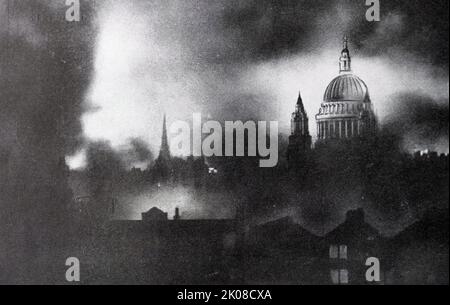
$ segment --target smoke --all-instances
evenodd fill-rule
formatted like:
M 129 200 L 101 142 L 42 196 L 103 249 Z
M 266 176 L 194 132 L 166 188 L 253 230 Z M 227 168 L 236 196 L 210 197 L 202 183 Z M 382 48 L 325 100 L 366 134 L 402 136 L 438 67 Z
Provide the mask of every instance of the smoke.
M 386 121 L 385 128 L 389 129 L 403 140 L 403 145 L 408 151 L 430 150 L 448 153 L 449 119 L 449 114 L 448 101 L 438 102 L 428 96 L 410 93 L 411 94 L 400 94 L 394 98 L 397 102 L 392 113 Z
M 134 139 L 130 139 L 128 143 L 119 148 L 118 153 L 120 156 L 122 161 L 127 169 L 134 167 L 138 167 L 144 169 L 150 165 L 154 158 L 152 151 L 148 148 L 147 144 L 141 139 L 136 138 Z
M 106 141 L 90 142 L 86 144 L 86 161 L 87 165 L 86 168 L 88 171 L 94 168 L 103 168 L 112 173 L 115 172 L 124 172 L 133 168 L 134 167 L 139 167 L 143 169 L 147 168 L 149 164 L 153 161 L 153 154 L 151 151 L 143 141 L 139 139 L 129 139 L 128 143 L 122 146 L 118 149 L 114 149 L 109 142 Z
M 82 128 L 80 118 L 85 109 L 84 98 L 90 81 L 93 38 L 95 33 L 90 23 L 92 10 L 89 1 L 81 1 L 86 9 L 85 19 L 78 23 L 67 23 L 65 17 L 66 6 L 63 1 L 26 1 L 1 1 L 0 7 L 0 92 L 2 97 L 0 101 L 0 150 L 3 157 L 1 166 L 2 174 L 2 196 L 0 203 L 2 210 L 0 231 L 2 236 L 0 241 L 5 252 L 0 259 L 9 262 L 1 265 L 18 269 L 2 272 L 0 281 L 24 283 L 38 281 L 44 282 L 52 281 L 52 275 L 47 264 L 56 253 L 55 241 L 63 239 L 66 225 L 66 205 L 70 203 L 71 193 L 67 185 L 64 155 L 73 153 L 82 142 Z M 32 261 L 42 261 L 39 267 L 30 265 Z

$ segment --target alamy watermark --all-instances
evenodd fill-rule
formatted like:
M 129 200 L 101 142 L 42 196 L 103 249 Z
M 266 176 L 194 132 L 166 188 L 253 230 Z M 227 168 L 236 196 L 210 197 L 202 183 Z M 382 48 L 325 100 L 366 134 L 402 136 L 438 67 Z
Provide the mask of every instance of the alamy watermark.
M 80 282 L 80 262 L 78 258 L 74 257 L 68 257 L 66 261 L 66 266 L 69 267 L 66 271 L 65 277 L 67 282 Z
M 67 10 L 65 15 L 66 21 L 71 22 L 79 22 L 80 20 L 80 13 L 81 15 L 80 8 L 80 1 L 78 0 L 66 0 L 65 4 L 70 7 Z
M 182 155 L 190 151 L 194 157 L 198 157 L 202 156 L 209 157 L 245 157 L 260 157 L 259 167 L 275 167 L 278 163 L 278 121 L 260 121 L 256 122 L 250 121 L 245 122 L 239 121 L 225 121 L 223 126 L 219 121 L 208 121 L 202 124 L 202 117 L 200 113 L 193 113 L 192 127 L 189 123 L 182 121 L 177 121 L 172 124 L 169 129 L 171 136 L 171 147 L 174 154 Z
M 380 0 L 366 0 L 366 6 L 370 6 L 369 8 L 366 12 L 366 20 L 370 22 L 374 22 L 374 21 L 378 22 L 381 20 L 380 17 Z
M 66 11 L 66 20 L 69 22 L 75 22 L 73 21 L 80 22 L 80 0 L 65 0 L 65 4 L 69 7 Z M 373 21 L 380 22 L 380 0 L 365 0 L 365 5 L 369 7 L 366 13 L 366 20 L 370 22 L 375 22 Z

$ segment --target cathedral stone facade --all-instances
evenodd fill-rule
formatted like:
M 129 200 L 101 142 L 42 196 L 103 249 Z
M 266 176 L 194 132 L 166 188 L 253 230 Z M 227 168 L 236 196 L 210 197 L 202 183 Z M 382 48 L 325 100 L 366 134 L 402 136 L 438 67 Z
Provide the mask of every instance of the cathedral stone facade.
M 352 73 L 351 66 L 351 58 L 347 43 L 347 39 L 344 37 L 344 47 L 342 51 L 339 63 L 340 75 L 333 79 L 326 89 L 322 103 L 319 112 L 316 116 L 318 141 L 321 142 L 333 140 L 348 139 L 356 138 L 364 136 L 368 136 L 376 131 L 376 119 L 370 98 L 368 89 L 364 81 Z
M 371 136 L 377 131 L 377 123 L 367 86 L 364 81 L 353 73 L 351 67 L 351 58 L 346 37 L 344 37 L 344 44 L 339 61 L 339 75 L 331 81 L 325 91 L 319 112 L 316 116 L 317 130 L 317 144 L 326 144 L 332 142 L 343 142 L 358 138 Z M 312 144 L 311 137 L 309 133 L 308 118 L 304 108 L 302 99 L 299 95 L 295 111 L 292 115 L 291 126 L 291 136 L 289 137 L 288 160 L 290 167 L 297 167 L 298 163 L 305 161 Z

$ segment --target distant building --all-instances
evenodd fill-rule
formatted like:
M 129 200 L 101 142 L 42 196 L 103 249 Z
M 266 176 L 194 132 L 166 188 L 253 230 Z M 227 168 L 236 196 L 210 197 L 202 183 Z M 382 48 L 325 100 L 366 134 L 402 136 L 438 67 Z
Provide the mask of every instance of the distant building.
M 145 221 L 167 221 L 168 219 L 168 213 L 166 213 L 159 209 L 155 207 L 146 212 L 142 213 L 142 220 Z
M 311 151 L 312 139 L 309 132 L 309 122 L 307 114 L 304 108 L 303 101 L 300 93 L 297 102 L 295 111 L 292 115 L 291 124 L 291 134 L 289 138 L 288 154 L 287 156 L 290 169 L 303 165 L 307 157 L 307 154 Z
M 276 220 L 250 228 L 246 243 L 248 253 L 248 257 L 251 261 L 245 264 L 251 268 L 250 279 L 258 283 L 273 284 L 273 275 L 277 273 L 277 281 L 292 284 L 386 284 L 386 279 L 389 275 L 387 271 L 391 269 L 392 263 L 388 261 L 389 257 L 386 250 L 387 239 L 365 221 L 364 213 L 362 209 L 347 212 L 346 220 L 329 233 L 323 236 L 314 235 L 288 217 Z M 380 262 L 380 282 L 367 282 L 365 274 L 368 268 L 365 263 L 369 257 L 377 257 Z M 265 273 L 257 273 L 260 268 L 264 269 Z
M 449 285 L 449 279 L 448 273 L 449 267 L 449 213 L 448 208 L 432 208 L 425 212 L 422 218 L 403 230 L 389 241 L 389 248 L 392 253 L 390 255 L 394 261 L 392 272 L 392 282 L 396 284 L 407 285 Z
M 171 181 L 173 177 L 172 172 L 173 171 L 172 164 L 172 160 L 169 146 L 166 122 L 166 115 L 164 115 L 163 123 L 163 127 L 160 151 L 158 157 L 155 162 L 155 164 L 153 168 L 154 172 L 154 178 L 157 183 L 165 183 Z
M 369 137 L 377 132 L 377 122 L 371 101 L 367 85 L 357 76 L 352 72 L 350 52 L 348 48 L 348 41 L 345 36 L 343 49 L 339 61 L 339 75 L 331 81 L 325 91 L 322 103 L 316 118 L 317 128 L 317 146 L 336 142 L 340 143 L 354 139 L 365 137 Z M 312 142 L 309 130 L 309 119 L 304 107 L 302 97 L 299 95 L 296 107 L 291 119 L 291 134 L 289 138 L 289 143 L 287 155 L 289 167 L 296 170 L 307 168 L 306 163 L 312 147 Z
M 380 283 L 385 280 L 385 276 L 384 271 L 388 265 L 384 259 L 386 257 L 384 247 L 386 241 L 378 231 L 368 224 L 365 220 L 365 216 L 363 208 L 347 212 L 346 221 L 332 231 L 324 236 L 322 241 L 323 247 L 322 255 L 326 256 L 329 266 L 329 276 L 330 284 L 369 284 L 366 280 L 366 272 L 368 267 L 365 264 L 367 259 L 371 257 L 375 257 L 381 261 L 382 270 L 380 270 L 381 278 Z
M 109 222 L 105 229 L 105 243 L 108 253 L 112 258 L 107 260 L 108 268 L 105 269 L 105 276 L 109 276 L 112 269 L 119 276 L 123 275 L 122 283 L 132 278 L 132 283 L 153 284 L 209 284 L 213 283 L 224 284 L 229 282 L 229 270 L 232 266 L 233 256 L 236 239 L 235 235 L 236 223 L 235 219 L 181 219 L 179 211 L 175 215 L 174 220 L 170 220 L 167 213 L 157 208 L 153 208 L 142 214 L 142 220 L 117 220 Z
M 180 211 L 178 207 L 175 209 L 174 221 L 175 220 L 179 220 L 181 219 L 180 215 Z
M 339 63 L 339 71 L 340 75 L 331 81 L 326 90 L 324 96 L 319 112 L 316 116 L 318 142 L 321 143 L 337 140 L 351 139 L 371 135 L 376 131 L 377 127 L 376 119 L 369 94 L 368 88 L 362 79 L 353 74 L 351 67 L 351 58 L 348 46 L 348 41 L 345 36 L 344 44 Z
M 104 271 L 107 277 L 113 269 L 126 280 L 146 284 L 209 284 L 213 283 L 232 284 L 351 284 L 418 284 L 423 283 L 436 284 L 448 284 L 448 210 L 432 211 L 394 237 L 384 237 L 377 230 L 367 223 L 362 209 L 349 211 L 344 222 L 323 236 L 312 234 L 289 216 L 253 226 L 243 227 L 239 221 L 232 219 L 182 219 L 177 211 L 173 220 L 169 220 L 166 213 L 154 207 L 142 214 L 143 219 L 136 221 L 111 221 L 106 227 L 105 244 L 108 257 L 106 264 L 111 264 Z M 378 258 L 380 265 L 380 282 L 367 282 L 367 258 Z M 132 249 L 133 255 L 128 255 Z
M 208 167 L 204 156 L 196 157 L 191 155 L 185 159 L 181 157 L 172 156 L 170 150 L 167 129 L 167 120 L 164 114 L 160 151 L 158 157 L 153 165 L 149 167 L 147 171 L 148 179 L 160 187 L 166 185 L 171 185 L 179 183 L 190 184 L 197 189 L 201 188 L 208 173 Z

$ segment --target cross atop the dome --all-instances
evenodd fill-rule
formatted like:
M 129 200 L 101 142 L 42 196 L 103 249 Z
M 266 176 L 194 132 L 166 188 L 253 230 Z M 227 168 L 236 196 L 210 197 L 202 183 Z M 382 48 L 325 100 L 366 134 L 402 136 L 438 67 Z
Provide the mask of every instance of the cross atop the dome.
M 344 35 L 343 39 L 343 43 L 344 49 L 347 49 L 348 47 L 348 39 L 347 35 Z

